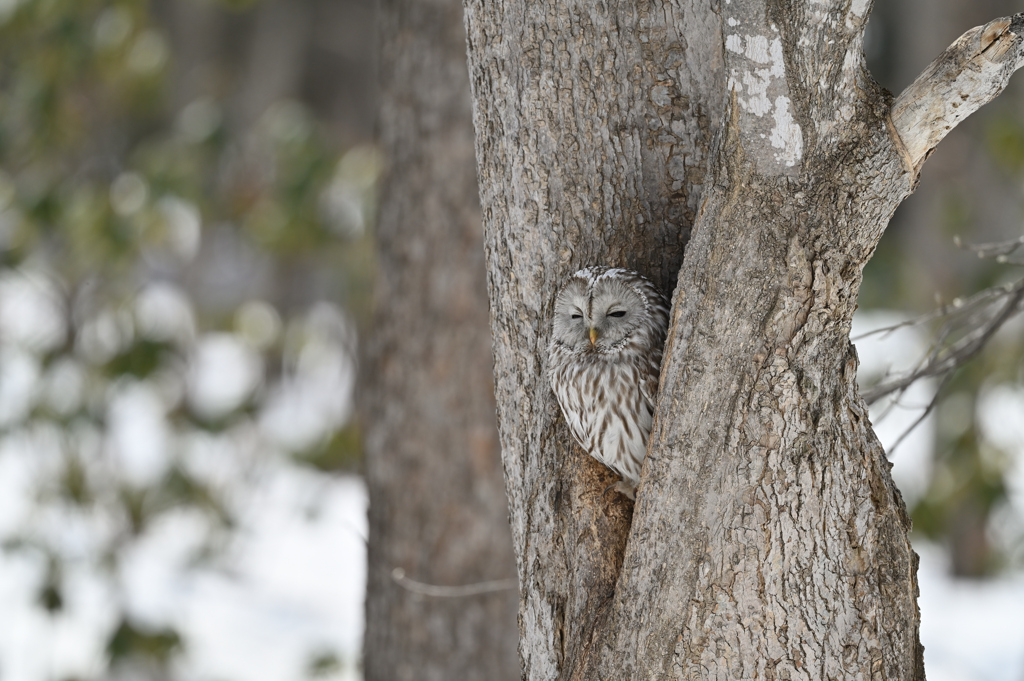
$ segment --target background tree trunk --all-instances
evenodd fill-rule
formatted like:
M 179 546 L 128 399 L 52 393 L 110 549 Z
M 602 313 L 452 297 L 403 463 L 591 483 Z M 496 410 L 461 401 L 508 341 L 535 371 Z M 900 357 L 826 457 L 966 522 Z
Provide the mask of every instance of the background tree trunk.
M 402 587 L 391 577 L 396 567 L 418 582 L 457 586 L 513 576 L 513 560 L 495 424 L 491 356 L 479 207 L 477 196 L 462 13 L 458 0 L 390 0 L 380 3 L 382 37 L 380 138 L 387 165 L 377 231 L 378 254 L 377 307 L 365 352 L 363 405 L 370 536 L 364 667 L 367 681 L 518 679 L 515 588 L 456 598 L 425 596 Z
M 871 3 L 817 0 L 806 5 L 752 0 L 627 3 L 490 4 L 467 0 L 470 57 L 492 312 L 500 428 L 521 586 L 521 653 L 529 679 L 796 678 L 924 678 L 918 631 L 916 558 L 907 540 L 908 517 L 856 388 L 857 359 L 848 334 L 864 266 L 897 205 L 910 193 L 929 147 L 907 149 L 901 139 L 945 131 L 997 93 L 1019 61 L 1020 37 L 1006 23 L 975 33 L 945 63 L 992 85 L 972 90 L 948 73 L 935 79 L 950 91 L 927 117 L 915 107 L 929 91 L 927 79 L 890 119 L 890 96 L 872 81 L 864 66 L 861 42 Z M 685 245 L 662 372 L 658 412 L 631 524 L 629 502 L 601 494 L 611 476 L 571 444 L 544 375 L 554 293 L 570 272 L 590 264 L 632 266 L 670 290 Z

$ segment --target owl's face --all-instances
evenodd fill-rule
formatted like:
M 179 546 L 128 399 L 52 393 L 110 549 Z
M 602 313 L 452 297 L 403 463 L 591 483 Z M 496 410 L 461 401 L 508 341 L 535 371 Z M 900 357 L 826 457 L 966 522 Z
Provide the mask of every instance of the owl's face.
M 589 281 L 574 276 L 558 294 L 554 307 L 553 340 L 577 352 L 606 352 L 631 336 L 649 316 L 647 305 L 639 293 L 621 280 L 607 277 Z

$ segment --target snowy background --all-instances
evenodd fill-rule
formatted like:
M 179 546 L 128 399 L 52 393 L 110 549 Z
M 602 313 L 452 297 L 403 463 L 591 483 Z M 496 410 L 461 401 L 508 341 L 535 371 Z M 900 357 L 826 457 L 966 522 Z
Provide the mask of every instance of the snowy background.
M 378 35 L 374 0 L 0 0 L 0 470 L 0 681 L 157 680 L 240 681 L 358 678 L 365 577 L 366 497 L 358 476 L 361 437 L 352 416 L 357 327 L 366 328 L 373 304 L 376 186 L 385 163 L 376 147 Z M 949 382 L 936 411 L 893 452 L 894 475 L 917 522 L 923 637 L 931 680 L 1024 681 L 1024 555 L 1024 327 L 1018 319 Z M 1019 276 L 1020 269 L 965 252 L 967 245 L 1020 237 L 1024 195 L 1024 77 L 1018 75 L 1000 97 L 954 130 L 925 165 L 920 186 L 895 214 L 864 275 L 856 335 L 904 319 L 878 308 L 925 311 Z M 889 91 L 899 92 L 964 29 L 1019 10 L 1019 0 L 898 0 L 876 4 L 864 41 L 870 72 Z M 865 382 L 916 362 L 930 342 L 918 329 L 857 339 Z M 930 401 L 937 385 L 922 381 L 898 399 L 872 408 L 872 419 L 888 452 Z M 987 578 L 954 580 L 953 571 Z
M 227 467 L 210 475 L 245 476 L 246 484 L 234 501 L 244 522 L 223 557 L 210 567 L 189 565 L 209 529 L 205 520 L 193 511 L 167 512 L 134 547 L 120 568 L 123 593 L 112 593 L 110 583 L 90 562 L 91 550 L 108 528 L 87 518 L 39 517 L 28 497 L 34 491 L 33 477 L 46 472 L 29 437 L 21 441 L 7 439 L 0 455 L 0 536 L 28 523 L 80 552 L 81 560 L 66 577 L 65 614 L 53 619 L 33 603 L 44 570 L 27 553 L 0 553 L 0 681 L 37 681 L 95 677 L 105 668 L 104 645 L 117 613 L 114 603 L 124 603 L 137 621 L 158 627 L 170 623 L 182 634 L 185 653 L 177 663 L 182 678 L 201 680 L 272 681 L 307 678 L 310 661 L 325 653 L 337 659 L 329 678 L 357 680 L 365 582 L 366 490 L 358 476 L 326 476 L 273 457 L 255 470 Z M 1024 573 L 982 581 L 951 579 L 942 548 L 917 541 L 926 668 L 930 681 L 1024 681 Z M 144 478 L 166 463 L 160 410 L 146 411 L 159 398 L 137 393 L 121 407 L 115 400 L 110 409 L 139 410 L 121 432 L 123 465 Z M 985 434 L 1024 461 L 1024 393 L 1001 389 L 983 397 Z M 926 341 L 919 331 L 909 328 L 858 342 L 863 372 L 874 375 L 915 360 Z M 910 502 L 921 493 L 929 472 L 932 424 L 927 420 L 898 448 L 892 473 Z M 887 413 L 877 430 L 885 443 L 894 442 L 929 400 L 932 387 L 923 382 Z M 211 361 L 201 377 L 191 379 L 197 391 L 204 382 L 218 385 L 217 391 L 241 393 L 252 380 L 241 361 Z M 10 360 L 0 366 L 0 414 L 17 410 L 18 391 L 8 387 L 20 380 Z M 901 319 L 896 314 L 875 313 L 859 316 L 854 336 Z M 1024 514 L 1024 466 L 1015 466 L 1010 499 L 1018 515 Z M 204 460 L 239 461 L 230 451 Z M 197 456 L 213 443 L 196 442 Z

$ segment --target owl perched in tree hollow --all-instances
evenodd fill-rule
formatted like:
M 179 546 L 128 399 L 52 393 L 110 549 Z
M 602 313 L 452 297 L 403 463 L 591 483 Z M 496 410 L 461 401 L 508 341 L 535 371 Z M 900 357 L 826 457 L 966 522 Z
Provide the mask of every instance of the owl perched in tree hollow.
M 597 266 L 581 270 L 572 275 L 555 299 L 552 338 L 549 348 L 549 380 L 573 436 L 590 455 L 620 475 L 623 479 L 615 488 L 633 499 L 639 478 L 653 419 L 663 347 L 668 323 L 668 302 L 651 282 L 635 271 Z

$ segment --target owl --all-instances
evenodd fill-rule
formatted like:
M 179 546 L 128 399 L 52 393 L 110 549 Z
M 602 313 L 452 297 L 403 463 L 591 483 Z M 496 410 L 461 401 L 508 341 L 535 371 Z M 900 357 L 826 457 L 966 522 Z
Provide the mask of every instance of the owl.
M 548 366 L 549 380 L 573 437 L 593 457 L 621 476 L 622 481 L 614 487 L 630 498 L 634 498 L 653 418 L 663 348 L 668 322 L 668 301 L 652 283 L 637 272 L 625 269 L 596 266 L 580 270 L 571 276 L 555 298 Z

